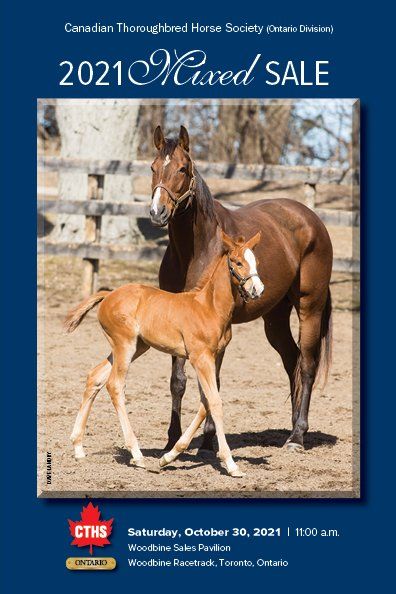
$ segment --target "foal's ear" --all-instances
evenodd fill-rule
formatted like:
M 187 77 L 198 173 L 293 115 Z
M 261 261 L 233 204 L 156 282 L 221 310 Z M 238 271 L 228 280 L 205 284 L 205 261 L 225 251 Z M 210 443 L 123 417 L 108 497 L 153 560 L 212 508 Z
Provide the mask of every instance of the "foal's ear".
M 226 234 L 222 229 L 221 231 L 221 235 L 223 246 L 226 252 L 229 252 L 235 249 L 235 244 L 232 238 Z
M 249 249 L 253 250 L 260 241 L 261 237 L 261 231 L 259 231 L 250 239 L 246 242 L 246 248 Z
M 155 130 L 154 135 L 154 144 L 157 149 L 160 150 L 162 149 L 165 143 L 165 139 L 162 131 L 161 126 L 158 125 Z
M 178 142 L 179 140 L 179 144 L 185 151 L 189 152 L 189 135 L 187 130 L 182 124 L 180 127 L 179 137 Z

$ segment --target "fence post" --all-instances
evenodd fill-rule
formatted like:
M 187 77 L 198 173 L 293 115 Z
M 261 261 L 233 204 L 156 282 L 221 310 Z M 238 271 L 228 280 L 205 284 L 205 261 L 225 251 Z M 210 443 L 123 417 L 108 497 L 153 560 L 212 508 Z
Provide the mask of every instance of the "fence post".
M 87 258 L 83 258 L 83 271 L 82 288 L 83 298 L 86 298 L 97 290 L 97 283 L 99 268 L 99 259 Z M 100 242 L 101 220 L 100 216 L 87 216 L 85 218 L 85 239 L 86 243 Z M 103 199 L 104 180 L 104 175 L 88 175 L 88 185 L 87 200 L 99 200 Z
M 304 183 L 305 205 L 307 206 L 311 209 L 313 210 L 315 209 L 316 189 L 316 184 L 306 182 Z

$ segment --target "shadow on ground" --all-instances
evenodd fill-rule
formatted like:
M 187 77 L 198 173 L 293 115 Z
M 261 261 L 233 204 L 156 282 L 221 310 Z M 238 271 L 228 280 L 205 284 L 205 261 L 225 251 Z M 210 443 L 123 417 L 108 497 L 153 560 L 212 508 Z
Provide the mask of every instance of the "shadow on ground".
M 283 429 L 272 429 L 259 432 L 248 432 L 237 434 L 227 434 L 227 441 L 231 450 L 254 446 L 282 448 L 290 434 L 290 431 Z M 193 454 L 187 451 L 178 458 L 179 462 L 194 462 L 193 466 L 184 467 L 179 465 L 178 469 L 192 469 L 209 463 L 214 468 L 222 472 L 222 468 L 219 461 L 215 456 L 214 452 L 204 451 L 199 451 Z M 323 433 L 319 431 L 315 431 L 307 434 L 305 438 L 305 449 L 308 450 L 323 446 L 333 447 L 337 441 L 337 437 L 333 435 Z M 129 466 L 131 465 L 131 455 L 129 451 L 124 448 L 116 447 L 114 450 L 114 455 L 115 461 L 119 464 Z M 258 456 L 256 457 L 239 455 L 234 457 L 235 461 L 244 461 L 257 466 L 269 464 L 268 459 L 272 456 Z M 142 452 L 145 457 L 160 458 L 164 450 L 157 448 L 142 449 Z M 202 440 L 202 436 L 193 439 L 190 446 L 189 450 L 193 450 L 200 447 Z M 168 469 L 174 469 L 174 466 L 168 465 Z

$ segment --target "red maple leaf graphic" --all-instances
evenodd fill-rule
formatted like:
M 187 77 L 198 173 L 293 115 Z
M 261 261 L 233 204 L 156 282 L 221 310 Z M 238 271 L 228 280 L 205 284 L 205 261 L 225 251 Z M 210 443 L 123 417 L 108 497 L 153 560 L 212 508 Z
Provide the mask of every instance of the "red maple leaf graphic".
M 74 539 L 71 544 L 79 547 L 88 546 L 90 547 L 90 554 L 93 554 L 93 546 L 97 546 L 102 547 L 109 544 L 108 536 L 110 536 L 112 529 L 113 518 L 106 521 L 101 521 L 99 507 L 96 507 L 90 502 L 87 507 L 83 507 L 81 514 L 81 521 L 76 521 L 68 520 L 70 532 Z

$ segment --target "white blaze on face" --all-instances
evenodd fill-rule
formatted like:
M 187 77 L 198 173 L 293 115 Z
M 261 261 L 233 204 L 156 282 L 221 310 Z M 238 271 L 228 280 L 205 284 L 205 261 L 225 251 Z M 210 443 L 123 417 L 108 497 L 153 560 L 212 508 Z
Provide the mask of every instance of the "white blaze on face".
M 152 209 L 156 215 L 158 213 L 160 201 L 161 192 L 161 188 L 157 188 L 154 194 L 152 202 Z M 169 156 L 170 155 L 166 155 L 163 165 L 163 169 L 169 164 L 171 160 Z M 161 178 L 160 183 L 162 183 L 162 179 Z
M 244 257 L 250 268 L 249 274 L 253 275 L 257 275 L 251 278 L 252 284 L 255 289 L 258 296 L 262 294 L 264 290 L 264 286 L 259 277 L 257 273 L 257 268 L 256 261 L 255 257 L 253 253 L 250 249 L 246 249 L 244 253 Z
M 152 203 L 152 209 L 156 215 L 158 212 L 159 204 L 161 193 L 161 188 L 156 188 L 153 198 Z

